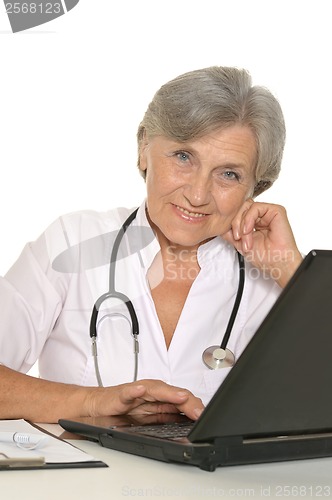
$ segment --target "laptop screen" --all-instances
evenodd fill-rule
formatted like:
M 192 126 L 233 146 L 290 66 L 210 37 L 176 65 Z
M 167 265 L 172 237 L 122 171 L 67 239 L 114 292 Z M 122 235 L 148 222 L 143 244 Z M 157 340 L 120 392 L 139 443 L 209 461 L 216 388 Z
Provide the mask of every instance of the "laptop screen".
M 263 322 L 224 382 L 217 391 L 189 436 L 192 441 L 202 441 L 225 436 L 237 436 L 248 437 L 332 431 L 332 250 L 313 250 L 307 256 Z

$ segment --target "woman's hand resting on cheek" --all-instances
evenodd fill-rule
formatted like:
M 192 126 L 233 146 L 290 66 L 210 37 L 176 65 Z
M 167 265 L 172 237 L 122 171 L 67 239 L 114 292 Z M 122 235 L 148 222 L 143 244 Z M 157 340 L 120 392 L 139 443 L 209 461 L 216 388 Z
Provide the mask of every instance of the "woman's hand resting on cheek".
M 302 261 L 302 257 L 296 245 L 295 239 L 288 220 L 285 208 L 279 205 L 259 202 L 255 202 L 249 198 L 242 206 L 233 220 L 231 227 L 228 232 L 222 235 L 223 238 L 234 246 L 245 258 L 249 262 L 253 265 L 269 275 L 282 287 L 286 285 Z

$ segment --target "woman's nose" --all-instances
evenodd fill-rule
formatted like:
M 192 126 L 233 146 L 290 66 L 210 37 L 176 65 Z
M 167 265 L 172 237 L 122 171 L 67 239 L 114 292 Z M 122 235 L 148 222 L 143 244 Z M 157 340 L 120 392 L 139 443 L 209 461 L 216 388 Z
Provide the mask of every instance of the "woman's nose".
M 209 203 L 211 198 L 211 180 L 209 176 L 208 176 L 198 172 L 192 175 L 184 190 L 184 194 L 192 206 L 196 206 L 205 205 Z

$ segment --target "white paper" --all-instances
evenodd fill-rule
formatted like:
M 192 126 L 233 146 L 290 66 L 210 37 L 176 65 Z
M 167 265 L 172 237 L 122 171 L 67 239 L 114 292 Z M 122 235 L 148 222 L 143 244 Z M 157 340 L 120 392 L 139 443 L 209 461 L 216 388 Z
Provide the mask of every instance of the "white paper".
M 95 458 L 76 448 L 70 444 L 55 437 L 49 435 L 49 439 L 45 443 L 33 450 L 27 450 L 20 448 L 14 443 L 8 443 L 0 442 L 0 466 L 1 464 L 1 454 L 4 454 L 9 458 L 40 457 L 44 457 L 46 463 L 67 463 L 91 461 L 96 461 Z M 0 432 L 14 432 L 38 434 L 45 436 L 45 433 L 44 433 L 27 422 L 23 420 L 0 420 Z

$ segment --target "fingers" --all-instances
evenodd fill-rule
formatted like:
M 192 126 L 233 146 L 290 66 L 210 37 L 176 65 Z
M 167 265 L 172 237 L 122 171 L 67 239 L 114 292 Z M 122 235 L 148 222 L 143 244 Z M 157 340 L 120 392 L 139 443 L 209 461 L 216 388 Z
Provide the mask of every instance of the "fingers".
M 303 259 L 297 247 L 295 239 L 288 220 L 285 208 L 279 205 L 258 202 L 248 199 L 242 206 L 232 221 L 231 226 L 228 232 L 221 236 L 230 243 L 254 266 L 261 269 L 262 272 L 272 278 L 282 287 L 286 285 Z
M 249 233 L 248 229 L 252 225 L 248 223 L 250 222 L 252 223 L 252 216 L 249 221 L 248 215 L 249 209 L 254 205 L 254 201 L 252 199 L 248 199 L 242 206 L 234 218 L 232 222 L 232 230 L 233 236 L 236 241 L 240 240 L 243 235 Z M 245 227 L 246 231 L 243 231 Z
M 123 408 L 123 412 L 148 413 L 167 413 L 182 412 L 192 419 L 197 419 L 204 407 L 200 399 L 195 397 L 190 391 L 169 385 L 163 382 L 156 380 L 146 380 L 136 383 L 123 385 L 119 395 L 120 402 Z
M 159 414 L 161 415 L 166 414 L 170 414 L 179 413 L 178 408 L 174 405 L 168 403 L 152 402 L 147 403 L 143 401 L 140 405 L 134 408 L 129 414 L 142 415 L 155 415 Z
M 123 405 L 127 406 L 131 405 L 135 400 L 139 398 L 143 398 L 146 391 L 146 388 L 141 384 L 125 384 L 122 386 L 122 390 L 120 390 L 119 397 L 120 401 Z
M 124 404 L 131 404 L 135 399 L 140 398 L 146 401 L 154 402 L 155 401 L 172 403 L 177 404 L 181 404 L 187 400 L 189 396 L 189 391 L 182 390 L 172 386 L 170 386 L 161 381 L 145 380 L 138 383 L 124 385 L 120 396 L 121 400 Z
M 248 199 L 242 206 L 234 218 L 232 222 L 231 232 L 237 249 L 242 253 L 245 254 L 253 249 L 253 240 L 256 231 L 272 231 L 276 234 L 279 230 L 282 231 L 281 225 L 286 225 L 285 222 L 287 219 L 284 207 L 272 204 L 254 202 L 252 199 Z
M 249 218 L 249 211 L 252 205 L 248 205 L 248 202 L 245 205 L 237 215 L 235 219 L 232 222 L 232 229 L 234 240 L 238 243 L 237 248 L 242 254 L 246 254 L 252 247 L 253 242 L 252 239 L 252 233 L 254 230 L 254 224 L 253 217 Z
M 251 207 L 254 205 L 254 201 L 252 199 L 248 199 L 241 207 L 232 221 L 229 231 L 223 234 L 222 237 L 236 248 L 240 253 L 245 254 L 252 246 L 252 232 L 255 226 L 255 220 L 253 215 L 250 211 Z

